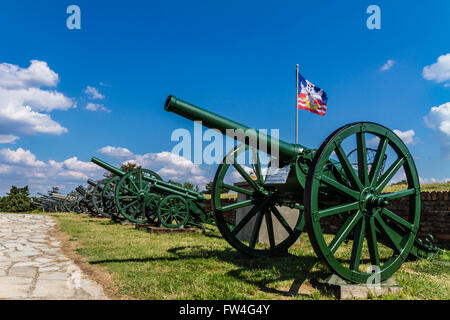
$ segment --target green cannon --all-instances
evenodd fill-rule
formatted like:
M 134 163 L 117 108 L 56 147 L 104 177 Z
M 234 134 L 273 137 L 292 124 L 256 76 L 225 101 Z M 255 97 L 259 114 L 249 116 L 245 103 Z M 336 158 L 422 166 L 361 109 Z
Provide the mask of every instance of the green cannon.
M 433 246 L 425 246 L 416 237 L 418 231 L 421 211 L 419 178 L 412 156 L 403 142 L 396 134 L 384 126 L 371 122 L 356 122 L 341 127 L 330 134 L 318 149 L 311 149 L 299 144 L 291 144 L 272 137 L 263 130 L 255 130 L 169 95 L 165 103 L 164 109 L 193 121 L 201 121 L 203 126 L 217 130 L 242 143 L 229 152 L 218 167 L 212 186 L 212 206 L 218 228 L 222 235 L 235 249 L 252 256 L 270 256 L 283 255 L 298 239 L 305 227 L 315 252 L 328 269 L 342 278 L 355 283 L 364 283 L 375 273 L 379 274 L 381 281 L 388 279 L 401 265 L 410 254 L 417 256 L 426 255 L 437 249 Z M 224 192 L 238 193 L 238 202 L 223 206 L 219 195 Z M 388 192 L 386 187 L 400 178 L 407 181 L 404 189 Z M 389 207 L 393 200 L 407 199 L 408 208 L 401 211 Z M 227 217 L 234 209 L 242 213 L 233 225 Z M 270 157 L 266 168 L 262 162 L 262 156 Z M 259 241 L 260 233 L 266 235 L 266 242 Z M 327 232 L 331 226 L 335 228 L 335 233 Z M 239 178 L 246 183 L 238 183 Z
M 148 169 L 137 169 L 129 172 L 125 172 L 93 156 L 91 161 L 118 177 L 115 183 L 114 199 L 119 212 L 129 220 L 136 223 L 159 223 L 168 228 L 180 228 L 187 225 L 191 225 L 199 227 L 203 227 L 202 223 L 211 223 L 213 220 L 210 212 L 205 209 L 204 203 L 205 197 L 199 192 L 182 187 L 162 180 L 160 176 Z

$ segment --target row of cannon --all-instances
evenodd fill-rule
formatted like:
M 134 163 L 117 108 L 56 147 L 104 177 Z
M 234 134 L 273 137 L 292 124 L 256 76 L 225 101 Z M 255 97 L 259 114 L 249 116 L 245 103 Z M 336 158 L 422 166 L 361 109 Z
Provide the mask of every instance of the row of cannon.
M 173 183 L 164 181 L 157 173 L 147 169 L 137 169 L 126 172 L 103 161 L 94 157 L 92 161 L 109 172 L 111 177 L 96 181 L 89 179 L 87 188 L 79 186 L 69 195 L 54 193 L 47 195 L 39 194 L 42 196 L 37 204 L 48 212 L 54 212 L 61 211 L 82 213 L 109 218 L 115 221 L 126 220 L 133 223 L 144 224 L 149 224 L 162 227 L 173 228 L 193 227 L 206 228 L 205 224 L 214 224 L 213 213 L 205 208 L 205 196 L 200 192 L 179 186 Z

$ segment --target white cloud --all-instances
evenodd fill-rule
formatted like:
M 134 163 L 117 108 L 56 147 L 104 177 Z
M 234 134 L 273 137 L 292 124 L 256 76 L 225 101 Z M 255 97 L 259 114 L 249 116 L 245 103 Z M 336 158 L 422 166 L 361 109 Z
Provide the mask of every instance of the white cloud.
M 61 188 L 62 192 L 69 192 L 74 189 L 77 185 L 85 184 L 87 179 L 101 179 L 104 171 L 96 165 L 90 162 L 85 162 L 80 160 L 75 156 L 59 162 L 54 160 L 50 160 L 46 162 L 37 159 L 35 155 L 29 150 L 25 150 L 21 148 L 14 150 L 4 148 L 0 150 L 0 192 L 7 192 L 11 185 L 21 186 L 24 185 L 29 185 L 32 193 L 39 192 L 45 192 L 53 186 L 57 186 Z
M 87 162 L 81 161 L 75 156 L 74 157 L 67 159 L 62 162 L 62 168 L 65 169 L 77 171 L 88 172 L 94 172 L 100 169 L 99 168 L 98 166 L 91 162 Z
M 421 184 L 442 183 L 449 182 L 450 180 L 450 178 L 437 179 L 433 177 L 427 178 L 425 178 L 419 177 L 420 183 Z
M 424 121 L 426 126 L 434 130 L 437 134 L 437 138 L 440 142 L 442 151 L 445 157 L 450 158 L 450 101 L 437 107 L 432 107 L 428 115 L 424 117 Z
M 4 144 L 5 143 L 13 143 L 20 137 L 14 136 L 16 135 L 6 134 L 7 135 L 0 134 L 0 143 Z
M 0 87 L 14 89 L 32 87 L 36 87 L 38 88 L 42 86 L 55 87 L 59 80 L 58 74 L 51 70 L 48 66 L 46 62 L 42 61 L 32 60 L 30 66 L 27 68 L 21 68 L 16 65 L 5 63 L 0 64 Z
M 50 69 L 46 62 L 33 60 L 28 68 L 22 68 L 15 65 L 4 63 L 0 64 L 0 135 L 8 135 L 12 136 L 21 135 L 33 135 L 39 133 L 55 134 L 58 135 L 66 132 L 68 130 L 52 119 L 48 113 L 54 110 L 67 110 L 75 106 L 72 100 L 56 90 L 45 90 L 40 87 L 55 87 L 59 80 L 59 75 Z
M 99 92 L 97 88 L 91 86 L 87 86 L 87 87 L 84 92 L 85 93 L 91 98 L 94 99 L 104 99 L 105 97 L 104 95 Z
M 119 157 L 117 158 L 124 157 L 129 157 L 133 156 L 133 153 L 129 150 L 125 148 L 119 147 L 107 146 L 97 150 L 97 152 L 113 157 Z
M 68 131 L 68 130 L 52 119 L 48 114 L 40 113 L 34 111 L 28 106 L 20 106 L 12 104 L 7 105 L 0 105 L 0 134 L 18 134 L 33 135 L 37 133 L 43 133 L 59 135 Z
M 10 89 L 0 88 L 0 105 L 28 106 L 34 110 L 39 111 L 50 112 L 54 110 L 67 110 L 73 106 L 73 101 L 57 91 L 43 90 L 36 88 L 32 88 Z
M 424 67 L 423 72 L 423 77 L 428 80 L 432 80 L 441 83 L 450 80 L 450 53 L 446 54 L 447 55 L 442 55 L 438 58 L 437 62 L 431 65 Z
M 29 150 L 25 150 L 19 147 L 16 151 L 9 149 L 0 149 L 0 159 L 5 162 L 11 164 L 18 164 L 26 166 L 35 167 L 41 167 L 45 166 L 45 163 L 36 159 L 35 155 L 30 152 Z
M 85 108 L 87 110 L 96 112 L 97 111 L 104 111 L 108 113 L 111 112 L 111 111 L 101 104 L 96 104 L 88 102 Z
M 170 180 L 183 183 L 184 182 L 190 182 L 198 185 L 202 189 L 211 179 L 205 178 L 205 173 L 199 164 L 195 164 L 189 160 L 176 154 L 166 151 L 158 153 L 134 154 L 129 149 L 121 147 L 106 146 L 97 150 L 100 153 L 117 158 L 129 158 L 121 163 L 131 162 L 153 171 L 160 175 L 165 181 Z
M 141 167 L 156 171 L 164 180 L 171 180 L 179 182 L 186 182 L 186 181 L 203 186 L 210 181 L 204 176 L 204 172 L 201 168 L 199 164 L 195 164 L 191 161 L 185 158 L 170 152 L 164 151 L 159 153 L 149 153 L 142 155 L 135 155 L 130 159 L 123 163 L 132 162 L 142 166 Z
M 386 71 L 392 68 L 396 62 L 397 61 L 391 60 L 389 59 L 380 69 L 380 71 Z
M 393 130 L 393 131 L 396 135 L 400 137 L 406 145 L 415 144 L 416 142 L 415 134 L 414 130 L 401 131 L 396 129 Z

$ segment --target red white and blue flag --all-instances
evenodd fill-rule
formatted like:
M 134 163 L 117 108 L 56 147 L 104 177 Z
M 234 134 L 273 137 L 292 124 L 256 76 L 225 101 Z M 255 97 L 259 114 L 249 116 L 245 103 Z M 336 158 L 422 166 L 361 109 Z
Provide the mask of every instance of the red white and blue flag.
M 307 80 L 298 72 L 298 81 L 297 104 L 297 108 L 309 111 L 324 116 L 327 110 L 327 101 L 328 99 L 326 94 L 324 91 Z

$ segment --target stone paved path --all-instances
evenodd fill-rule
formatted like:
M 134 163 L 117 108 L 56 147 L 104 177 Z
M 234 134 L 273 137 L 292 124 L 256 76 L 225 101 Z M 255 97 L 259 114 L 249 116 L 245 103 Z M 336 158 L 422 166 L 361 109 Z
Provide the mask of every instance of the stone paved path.
M 60 242 L 50 236 L 50 232 L 56 224 L 52 217 L 27 214 L 0 214 L 0 299 L 107 299 L 101 286 L 87 277 L 72 261 L 63 255 Z

